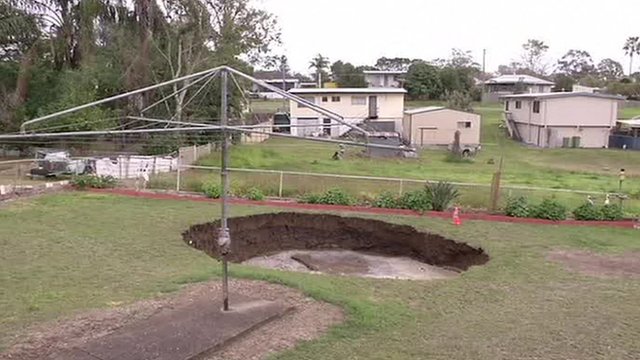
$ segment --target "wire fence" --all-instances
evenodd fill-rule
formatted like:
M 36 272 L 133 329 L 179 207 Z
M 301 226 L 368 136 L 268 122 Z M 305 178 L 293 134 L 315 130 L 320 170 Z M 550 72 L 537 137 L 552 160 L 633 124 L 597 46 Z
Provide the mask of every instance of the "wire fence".
M 237 168 L 229 168 L 233 194 L 240 195 L 246 193 L 249 188 L 258 188 L 267 196 L 296 198 L 310 193 L 321 193 L 333 188 L 339 188 L 364 201 L 372 201 L 382 193 L 386 192 L 400 196 L 407 192 L 423 188 L 427 182 L 438 182 L 433 180 L 379 177 L 272 170 Z M 554 198 L 568 207 L 573 208 L 583 204 L 589 197 L 597 202 L 605 202 L 606 192 L 509 185 L 501 185 L 499 206 L 504 206 L 506 199 L 510 197 L 525 196 L 532 202 L 538 202 L 545 198 Z M 219 183 L 220 167 L 186 165 L 180 164 L 178 172 L 154 177 L 149 184 L 151 188 L 181 191 L 200 192 L 204 183 Z M 464 207 L 478 209 L 489 209 L 491 202 L 491 184 L 456 182 L 449 182 L 457 187 L 460 196 L 457 202 Z M 625 201 L 625 207 L 628 212 L 640 215 L 640 199 L 633 198 Z

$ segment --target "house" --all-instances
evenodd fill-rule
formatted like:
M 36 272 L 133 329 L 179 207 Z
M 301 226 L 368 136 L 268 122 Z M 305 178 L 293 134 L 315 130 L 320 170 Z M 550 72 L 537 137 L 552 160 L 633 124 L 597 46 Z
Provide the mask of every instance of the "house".
M 408 142 L 414 147 L 441 146 L 447 146 L 453 143 L 455 132 L 460 130 L 460 143 L 464 145 L 480 145 L 481 116 L 477 114 L 450 109 L 441 107 L 432 106 L 408 110 L 404 112 L 402 131 L 404 140 Z
M 575 92 L 584 92 L 597 93 L 601 93 L 603 89 L 598 87 L 590 87 L 577 84 L 572 86 L 572 91 Z
M 636 150 L 640 150 L 640 117 L 628 120 L 617 120 L 617 126 L 612 133 L 609 139 L 609 147 Z
M 501 97 L 507 95 L 526 93 L 550 93 L 555 83 L 528 75 L 520 74 L 515 74 L 513 75 L 502 75 L 491 79 L 484 82 L 484 88 L 482 100 L 484 102 L 499 102 Z
M 261 79 L 266 83 L 274 87 L 288 91 L 292 89 L 300 87 L 300 80 L 293 78 L 287 78 L 283 79 L 273 78 L 271 79 Z M 252 93 L 263 99 L 282 99 L 282 96 L 270 90 L 253 83 Z
M 298 88 L 288 91 L 341 116 L 348 122 L 352 124 L 359 124 L 367 120 L 373 123 L 392 124 L 394 131 L 399 131 L 401 126 L 404 108 L 404 98 L 406 90 L 398 88 Z M 298 136 L 322 135 L 333 137 L 339 137 L 349 130 L 348 126 L 338 125 L 332 120 L 321 115 L 304 105 L 291 101 L 290 110 L 291 133 Z
M 367 70 L 363 72 L 366 79 L 365 80 L 369 88 L 386 88 L 390 87 L 399 88 L 403 87 L 404 81 L 403 77 L 406 75 L 406 71 L 375 70 Z
M 510 134 L 515 139 L 538 147 L 555 148 L 563 147 L 606 148 L 609 144 L 609 136 L 616 123 L 618 102 L 625 99 L 618 96 L 581 92 L 562 92 L 558 93 L 541 93 L 523 94 L 504 96 L 506 124 Z

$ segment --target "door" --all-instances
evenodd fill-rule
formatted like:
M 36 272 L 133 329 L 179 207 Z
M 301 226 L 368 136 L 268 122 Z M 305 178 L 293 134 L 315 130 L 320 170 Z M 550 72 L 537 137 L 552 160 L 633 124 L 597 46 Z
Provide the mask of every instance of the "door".
M 378 117 L 378 113 L 377 96 L 369 96 L 369 118 L 372 119 L 377 119 Z
M 332 129 L 331 122 L 332 120 L 328 118 L 324 118 L 323 121 L 323 135 L 330 137 L 332 136 Z

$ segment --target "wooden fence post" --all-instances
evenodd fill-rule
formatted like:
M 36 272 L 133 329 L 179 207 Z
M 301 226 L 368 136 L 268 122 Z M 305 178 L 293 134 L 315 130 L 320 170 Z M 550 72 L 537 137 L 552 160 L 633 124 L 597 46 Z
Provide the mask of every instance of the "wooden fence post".
M 284 174 L 281 170 L 279 180 L 279 187 L 278 196 L 281 198 L 283 194 L 283 180 Z
M 180 151 L 178 152 L 177 165 L 177 172 L 176 187 L 176 191 L 179 192 L 180 190 L 181 172 L 181 160 Z

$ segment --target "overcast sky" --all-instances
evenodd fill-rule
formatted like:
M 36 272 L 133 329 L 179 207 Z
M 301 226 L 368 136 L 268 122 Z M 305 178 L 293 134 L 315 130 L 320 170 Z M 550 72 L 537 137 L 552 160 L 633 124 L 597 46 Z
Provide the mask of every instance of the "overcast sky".
M 329 57 L 332 62 L 338 60 L 349 61 L 356 65 L 373 65 L 376 59 L 383 56 L 431 59 L 448 56 L 453 47 L 472 51 L 477 61 L 481 63 L 482 49 L 487 48 L 487 71 L 495 71 L 498 66 L 519 58 L 522 44 L 529 38 L 541 39 L 550 46 L 549 61 L 553 63 L 569 49 L 583 49 L 590 53 L 596 63 L 603 58 L 610 57 L 620 62 L 627 72 L 629 63 L 621 48 L 626 38 L 633 35 L 640 36 L 640 0 L 609 0 L 605 1 L 583 0 L 449 0 L 445 1 L 423 0 L 256 0 L 259 5 L 277 16 L 282 30 L 283 47 L 279 52 L 286 52 L 293 70 L 308 73 L 308 63 L 315 54 L 320 53 Z M 640 68 L 640 58 L 636 58 L 634 71 Z

